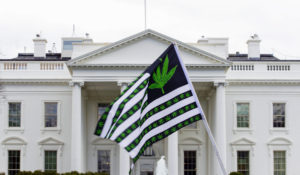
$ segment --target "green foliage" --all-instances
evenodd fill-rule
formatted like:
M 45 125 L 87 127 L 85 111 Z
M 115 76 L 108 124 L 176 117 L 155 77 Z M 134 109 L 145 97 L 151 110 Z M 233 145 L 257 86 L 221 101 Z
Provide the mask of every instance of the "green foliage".
M 20 171 L 20 172 L 16 174 L 18 175 L 30 175 L 34 174 L 30 171 Z
M 155 83 L 151 84 L 149 87 L 149 89 L 153 89 L 160 88 L 163 94 L 165 93 L 163 88 L 168 81 L 172 78 L 176 70 L 177 66 L 177 65 L 174 67 L 168 72 L 169 60 L 168 55 L 167 55 L 163 64 L 163 67 L 161 72 L 160 66 L 157 67 L 156 72 L 153 73 L 153 79 Z
M 228 175 L 244 175 L 242 173 L 238 172 L 232 172 Z
M 31 174 L 36 175 L 43 175 L 43 172 L 40 170 L 36 170 Z
M 46 171 L 42 174 L 45 175 L 57 175 L 59 174 L 54 171 Z

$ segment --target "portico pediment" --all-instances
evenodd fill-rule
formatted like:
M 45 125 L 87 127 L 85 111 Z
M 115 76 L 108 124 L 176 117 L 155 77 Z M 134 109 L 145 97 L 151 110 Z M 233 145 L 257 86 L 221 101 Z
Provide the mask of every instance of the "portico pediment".
M 246 138 L 241 138 L 232 142 L 231 143 L 232 146 L 236 146 L 247 145 L 255 145 L 255 142 L 250 140 Z
M 40 145 L 64 145 L 64 143 L 63 142 L 58 140 L 51 137 L 49 137 L 47 138 L 43 139 L 37 143 Z
M 107 67 L 116 66 L 146 66 L 152 63 L 155 59 L 159 57 L 162 52 L 172 43 L 177 43 L 180 53 L 184 63 L 188 66 L 224 66 L 228 67 L 230 64 L 230 62 L 224 59 L 212 54 L 189 45 L 159 33 L 152 30 L 145 30 L 145 31 L 108 45 L 93 51 L 71 59 L 68 63 L 69 67 L 98 66 L 109 66 Z
M 9 137 L 5 139 L 2 141 L 3 146 L 4 145 L 26 145 L 27 143 L 24 139 L 17 137 Z
M 107 139 L 97 138 L 95 139 L 91 142 L 93 146 L 94 145 L 109 145 L 114 144 L 116 143 L 112 141 Z
M 289 139 L 281 137 L 277 137 L 272 139 L 266 144 L 271 145 L 291 145 L 292 143 Z
M 192 145 L 202 145 L 203 143 L 202 139 L 201 141 L 197 136 L 193 136 L 191 137 L 183 138 L 179 140 L 180 145 L 181 144 Z

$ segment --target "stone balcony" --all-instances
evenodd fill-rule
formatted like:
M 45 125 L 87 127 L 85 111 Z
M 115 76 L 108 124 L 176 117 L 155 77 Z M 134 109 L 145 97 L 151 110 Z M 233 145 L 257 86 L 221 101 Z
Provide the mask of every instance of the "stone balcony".
M 37 79 L 44 80 L 70 80 L 71 76 L 69 70 L 64 61 L 52 61 L 46 62 L 48 61 L 0 61 L 0 81 L 15 80 L 39 80 Z
M 290 82 L 296 81 L 300 81 L 300 62 L 298 61 L 278 61 L 274 62 L 266 61 L 264 62 L 260 61 L 254 62 L 256 61 L 249 62 L 251 61 L 247 62 L 243 61 L 244 62 L 233 62 L 231 66 L 227 72 L 226 80 L 231 81 L 244 81 L 244 82 L 257 80 L 255 81 L 292 81 Z

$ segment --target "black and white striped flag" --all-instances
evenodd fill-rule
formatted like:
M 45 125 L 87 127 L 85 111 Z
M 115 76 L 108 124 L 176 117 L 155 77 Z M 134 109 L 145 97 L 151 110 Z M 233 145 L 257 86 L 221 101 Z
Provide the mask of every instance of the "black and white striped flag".
M 163 54 L 134 81 L 123 91 L 119 97 L 106 108 L 105 112 L 99 120 L 96 127 L 95 134 L 101 137 L 116 141 L 119 145 L 127 150 L 134 163 L 138 160 L 148 146 L 167 137 L 178 130 L 194 122 L 202 119 L 203 115 L 202 109 L 197 103 L 197 98 L 192 85 L 188 77 L 184 66 L 177 53 L 177 47 L 172 44 Z

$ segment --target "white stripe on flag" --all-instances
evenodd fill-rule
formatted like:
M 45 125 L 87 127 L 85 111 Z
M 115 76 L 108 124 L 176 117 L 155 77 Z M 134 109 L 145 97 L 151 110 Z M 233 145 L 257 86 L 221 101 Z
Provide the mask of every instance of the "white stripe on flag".
M 118 119 L 120 119 L 124 113 L 125 113 L 131 108 L 139 101 L 143 98 L 146 90 L 148 86 L 147 86 L 137 94 L 136 95 L 136 96 L 132 98 L 132 99 L 128 101 L 126 105 L 124 107 L 122 112 L 119 116 Z M 115 122 L 108 133 L 108 137 L 112 131 L 112 130 L 116 124 Z M 140 115 L 140 111 L 138 114 Z M 138 112 L 137 110 L 136 114 Z M 118 128 L 119 130 L 119 127 Z
M 142 108 L 143 106 L 148 99 L 148 94 L 146 94 L 142 102 Z
M 123 140 L 119 143 L 120 145 L 125 147 L 129 145 L 132 142 L 140 135 L 142 131 L 152 123 L 164 117 L 168 114 L 170 114 L 175 111 L 181 108 L 182 107 L 192 103 L 195 102 L 194 96 L 193 98 L 192 96 L 179 102 L 169 107 L 164 110 L 157 113 L 152 116 L 147 120 L 143 124 L 142 126 L 134 131 Z
M 131 108 L 139 101 L 144 97 L 145 93 L 146 90 L 148 86 L 147 86 L 137 94 L 134 96 L 136 97 L 134 97 L 127 102 L 122 111 L 122 113 L 121 113 L 119 118 Z
M 131 94 L 140 84 L 141 83 L 145 80 L 150 77 L 150 75 L 149 73 L 145 73 L 131 88 L 119 99 L 115 102 L 110 110 L 108 115 L 104 126 L 100 137 L 105 138 L 105 137 L 107 134 L 112 123 L 113 117 L 114 117 L 117 110 L 121 102 Z
M 132 158 L 136 157 L 140 150 L 147 140 L 156 135 L 178 124 L 189 118 L 198 114 L 199 114 L 199 110 L 200 109 L 196 108 L 183 114 L 177 117 L 162 125 L 152 130 L 144 136 L 140 143 L 131 151 L 130 150 L 129 154 Z
M 119 125 L 110 139 L 114 141 L 121 133 L 125 131 L 128 127 L 129 126 L 133 123 L 134 123 L 138 120 L 140 119 L 141 115 L 141 109 L 139 109 L 136 113 L 129 118 L 121 124 Z M 147 99 L 148 96 L 146 94 L 143 100 L 143 104 L 142 102 L 143 105 Z
M 131 116 L 121 124 L 119 125 L 111 137 L 111 138 L 109 139 L 114 141 L 121 133 L 125 132 L 126 129 L 138 120 L 139 120 L 140 116 L 141 109 L 140 109 L 137 111 Z M 137 128 L 136 130 L 138 130 Z
M 159 98 L 153 101 L 149 104 L 148 105 L 143 111 L 141 115 L 143 116 L 148 112 L 155 107 L 159 106 L 160 104 L 164 103 L 178 95 L 190 90 L 188 83 L 187 85 L 182 86 L 163 96 L 162 96 Z

